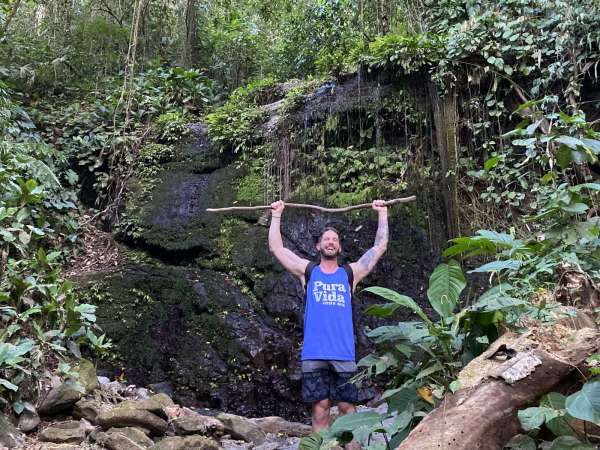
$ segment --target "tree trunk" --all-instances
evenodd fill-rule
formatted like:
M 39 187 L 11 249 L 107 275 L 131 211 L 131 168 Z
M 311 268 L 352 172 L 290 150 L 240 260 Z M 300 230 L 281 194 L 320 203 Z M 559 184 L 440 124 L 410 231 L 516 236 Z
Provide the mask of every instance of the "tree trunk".
M 457 176 L 458 148 L 457 125 L 458 121 L 457 102 L 457 94 L 452 88 L 441 98 L 435 85 L 430 84 L 429 88 L 433 112 L 436 142 L 440 158 L 442 184 L 446 210 L 448 237 L 450 239 L 460 236 L 460 227 L 458 211 L 458 195 Z
M 20 5 L 21 1 L 22 0 L 16 0 L 13 5 L 9 14 L 5 21 L 4 26 L 2 30 L 1 35 L 3 37 L 6 35 L 10 25 L 12 21 L 16 15 Z
M 584 315 L 580 315 L 577 323 L 558 322 L 550 327 L 534 327 L 522 335 L 508 333 L 501 337 L 484 353 L 467 365 L 459 377 L 461 388 L 456 394 L 446 396 L 441 405 L 425 417 L 401 444 L 397 450 L 475 450 L 500 450 L 512 437 L 520 432 L 520 425 L 517 414 L 519 410 L 535 404 L 542 395 L 554 389 L 588 357 L 598 351 L 600 344 L 600 334 L 593 321 Z M 499 360 L 499 356 L 505 357 L 514 353 L 514 357 L 504 361 Z M 585 326 L 577 330 L 571 330 L 571 326 Z
M 197 57 L 197 0 L 186 0 L 186 5 L 184 17 L 184 24 L 185 22 L 181 60 L 181 65 L 186 68 L 191 68 Z

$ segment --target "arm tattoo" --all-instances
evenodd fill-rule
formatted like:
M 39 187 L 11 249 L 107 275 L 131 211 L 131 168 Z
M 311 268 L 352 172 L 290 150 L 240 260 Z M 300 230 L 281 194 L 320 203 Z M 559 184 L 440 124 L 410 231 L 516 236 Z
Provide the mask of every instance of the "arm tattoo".
M 371 248 L 359 259 L 358 264 L 360 264 L 364 269 L 368 270 L 371 263 L 376 256 L 376 250 L 373 248 Z
M 387 220 L 385 221 L 381 221 L 379 222 L 377 231 L 375 239 L 375 246 L 378 246 L 383 240 L 387 241 L 388 237 L 388 225 Z

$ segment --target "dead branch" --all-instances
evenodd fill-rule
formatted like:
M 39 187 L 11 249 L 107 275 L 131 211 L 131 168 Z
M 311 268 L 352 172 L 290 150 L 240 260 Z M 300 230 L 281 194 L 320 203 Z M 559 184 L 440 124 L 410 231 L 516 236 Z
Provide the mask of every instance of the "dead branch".
M 333 213 L 342 212 L 346 212 L 354 210 L 369 208 L 373 205 L 369 203 L 360 204 L 341 208 L 328 208 L 315 205 L 296 203 L 289 203 L 285 202 L 285 207 L 313 209 L 322 212 L 328 212 Z M 259 206 L 237 206 L 221 208 L 207 208 L 206 211 L 211 212 L 245 211 L 260 210 L 266 210 L 271 209 L 271 205 L 261 205 Z M 385 201 L 384 205 L 389 206 L 400 203 L 407 203 L 416 200 L 416 196 L 411 196 L 409 197 L 392 199 L 392 200 Z

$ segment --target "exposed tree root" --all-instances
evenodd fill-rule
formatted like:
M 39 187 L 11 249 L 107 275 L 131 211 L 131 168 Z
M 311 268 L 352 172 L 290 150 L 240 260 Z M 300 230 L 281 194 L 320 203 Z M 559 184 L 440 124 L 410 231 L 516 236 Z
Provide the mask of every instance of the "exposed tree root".
M 533 405 L 544 394 L 557 388 L 565 378 L 591 355 L 598 351 L 600 346 L 600 332 L 592 320 L 583 313 L 579 313 L 577 318 L 558 321 L 549 326 L 531 323 L 528 332 L 520 335 L 510 332 L 502 336 L 484 353 L 467 365 L 460 374 L 461 389 L 455 394 L 446 396 L 441 406 L 430 413 L 409 435 L 397 449 L 401 450 L 418 449 L 423 450 L 436 449 L 468 450 L 481 449 L 490 450 L 501 449 L 511 437 L 520 432 L 520 424 L 517 415 L 518 410 Z

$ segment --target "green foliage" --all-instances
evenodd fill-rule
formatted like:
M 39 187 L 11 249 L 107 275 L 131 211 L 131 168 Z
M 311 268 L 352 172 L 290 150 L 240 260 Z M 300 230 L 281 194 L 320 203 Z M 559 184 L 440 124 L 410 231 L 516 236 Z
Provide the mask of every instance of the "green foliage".
M 268 101 L 273 83 L 273 79 L 264 79 L 236 89 L 225 104 L 206 116 L 209 134 L 213 143 L 220 147 L 221 151 L 229 151 L 235 153 L 242 153 L 250 151 L 254 145 L 260 142 L 260 129 L 259 124 L 265 113 L 260 107 L 263 101 Z
M 430 304 L 443 315 L 438 321 L 431 320 L 413 299 L 385 288 L 371 286 L 364 291 L 379 295 L 390 302 L 371 305 L 365 312 L 380 317 L 390 317 L 401 307 L 409 308 L 421 321 L 405 322 L 379 327 L 366 333 L 384 352 L 381 356 L 369 355 L 360 360 L 358 364 L 364 371 L 358 378 L 386 373 L 392 381 L 390 388 L 381 396 L 388 402 L 388 413 L 397 415 L 390 426 L 366 426 L 353 429 L 354 437 L 366 439 L 372 432 L 386 432 L 391 440 L 403 438 L 415 415 L 415 411 L 431 409 L 448 389 L 454 391 L 460 387 L 454 380 L 462 366 L 460 355 L 468 356 L 464 362 L 485 348 L 483 342 L 489 342 L 487 334 L 495 337 L 497 323 L 489 320 L 489 315 L 501 310 L 516 306 L 512 304 L 502 304 L 492 298 L 495 293 L 488 293 L 488 299 L 455 313 L 459 295 L 465 287 L 465 280 L 457 261 L 451 260 L 446 264 L 442 264 L 435 269 L 429 281 L 428 295 Z M 492 307 L 494 312 L 487 311 L 485 307 Z
M 188 116 L 179 112 L 168 112 L 160 115 L 156 120 L 154 124 L 156 133 L 158 138 L 161 142 L 172 143 L 176 142 L 189 135 L 190 131 L 188 125 L 190 121 Z
M 537 444 L 534 439 L 542 427 L 547 428 L 556 437 L 551 443 L 543 441 L 540 445 L 546 445 L 550 448 L 560 449 L 565 448 L 590 449 L 595 448 L 588 440 L 588 436 L 581 433 L 573 424 L 576 419 L 591 421 L 597 424 L 600 420 L 600 380 L 591 380 L 584 384 L 583 388 L 567 397 L 561 394 L 554 392 L 545 395 L 540 401 L 539 406 L 527 408 L 518 412 L 518 416 L 523 430 L 528 432 L 529 436 L 520 435 L 512 440 L 508 448 L 516 448 L 516 442 L 526 443 L 531 449 L 537 449 Z
M 375 68 L 387 66 L 397 67 L 405 74 L 409 74 L 425 68 L 437 62 L 443 57 L 444 43 L 441 36 L 434 34 L 426 33 L 422 34 L 407 35 L 405 34 L 391 34 L 377 37 L 374 41 L 370 42 L 367 51 L 361 57 L 361 62 Z
M 12 122 L 14 117 L 24 117 L 24 112 L 5 95 L 3 99 L 4 108 L 15 109 L 16 114 L 4 115 L 12 134 L 5 134 L 0 142 L 0 320 L 2 327 L 0 334 L 0 401 L 12 400 L 16 411 L 22 407 L 20 385 L 28 377 L 39 378 L 46 376 L 48 367 L 57 359 L 62 360 L 70 354 L 80 356 L 80 344 L 103 352 L 111 346 L 104 338 L 96 336 L 95 307 L 78 301 L 72 283 L 61 278 L 60 265 L 77 236 L 76 196 L 74 190 L 78 176 L 68 168 L 66 156 L 54 148 L 42 142 L 27 123 L 20 121 Z

